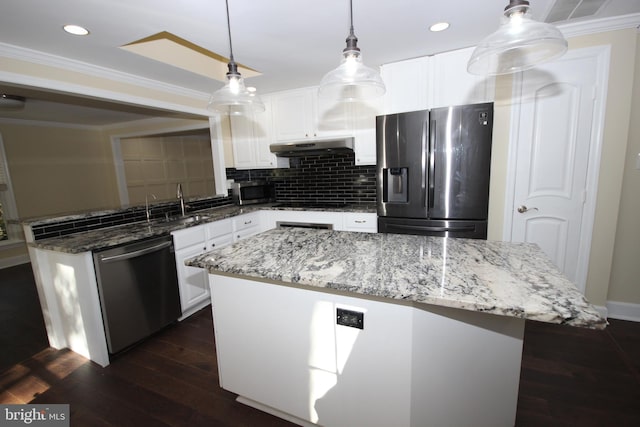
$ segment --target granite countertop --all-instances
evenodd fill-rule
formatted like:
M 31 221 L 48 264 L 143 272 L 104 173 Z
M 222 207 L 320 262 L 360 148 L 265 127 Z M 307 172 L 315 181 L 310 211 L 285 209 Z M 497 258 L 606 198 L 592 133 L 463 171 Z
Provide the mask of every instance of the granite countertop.
M 30 243 L 30 245 L 37 248 L 69 253 L 79 253 L 98 250 L 159 236 L 167 235 L 174 231 L 207 223 L 221 220 L 246 213 L 263 210 L 329 211 L 350 212 L 376 212 L 374 205 L 349 205 L 339 208 L 301 208 L 279 207 L 276 203 L 246 206 L 228 205 L 189 213 L 185 216 L 190 219 L 199 214 L 200 219 L 189 222 L 180 221 L 180 219 L 170 221 L 156 220 L 149 223 L 145 221 L 81 232 L 63 236 L 43 239 Z M 48 221 L 44 219 L 37 223 L 42 223 Z
M 533 320 L 598 329 L 604 329 L 606 322 L 570 281 L 561 273 L 536 244 L 499 242 L 480 240 L 443 238 L 424 236 L 299 229 L 274 229 L 241 241 L 233 245 L 187 260 L 188 265 L 206 269 L 211 273 L 263 279 L 289 284 L 329 289 L 351 293 L 478 311 Z

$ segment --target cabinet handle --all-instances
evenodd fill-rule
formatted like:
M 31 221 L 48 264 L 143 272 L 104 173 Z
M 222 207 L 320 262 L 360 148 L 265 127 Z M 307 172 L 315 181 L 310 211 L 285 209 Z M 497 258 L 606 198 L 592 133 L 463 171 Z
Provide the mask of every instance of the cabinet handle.
M 310 135 L 307 133 L 305 133 L 305 137 L 308 137 Z
M 363 224 L 367 222 L 366 220 L 355 220 L 355 223 L 359 224 Z
M 247 225 L 252 223 L 252 222 L 250 219 L 249 221 L 245 221 L 244 224 Z
M 211 247 L 214 248 L 216 246 L 215 243 L 212 243 Z
M 237 235 L 237 238 L 240 239 L 241 237 L 241 235 Z

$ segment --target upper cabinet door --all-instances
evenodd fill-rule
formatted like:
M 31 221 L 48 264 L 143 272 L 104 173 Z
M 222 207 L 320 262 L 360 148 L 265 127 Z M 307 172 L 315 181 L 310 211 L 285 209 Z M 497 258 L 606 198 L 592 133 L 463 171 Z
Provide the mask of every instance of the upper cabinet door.
M 307 88 L 280 92 L 274 95 L 273 100 L 273 121 L 275 137 L 276 140 L 293 140 L 317 137 L 314 133 L 315 99 L 314 92 Z
M 382 77 L 387 87 L 387 91 L 384 98 L 384 113 L 389 114 L 427 109 L 439 107 L 489 102 L 493 101 L 495 97 L 495 79 L 491 77 L 485 77 L 473 75 L 467 72 L 467 63 L 473 51 L 473 47 L 436 55 L 407 60 L 384 65 L 382 69 Z
M 355 165 L 376 165 L 376 116 L 382 114 L 382 110 L 383 98 L 376 98 L 370 100 L 354 102 L 350 103 L 353 132 L 355 139 Z
M 436 55 L 430 58 L 432 62 L 431 85 L 431 96 L 429 108 L 444 107 L 448 106 L 492 102 L 495 97 L 495 78 L 474 75 L 467 72 L 467 64 L 474 48 L 467 48 Z
M 428 95 L 429 91 L 430 57 L 422 57 L 383 65 L 381 68 L 381 74 L 386 87 L 386 92 L 383 98 L 383 108 L 384 114 L 391 114 L 403 112 L 422 110 L 429 108 L 429 100 Z
M 339 103 L 317 97 L 317 86 L 281 92 L 273 94 L 274 129 L 275 138 L 281 141 L 310 139 L 352 134 L 352 119 L 348 103 Z
M 235 167 L 239 169 L 265 168 L 288 167 L 288 159 L 278 158 L 270 152 L 269 146 L 274 140 L 272 120 L 272 101 L 270 97 L 266 96 L 261 96 L 265 106 L 265 112 L 230 117 L 231 133 Z

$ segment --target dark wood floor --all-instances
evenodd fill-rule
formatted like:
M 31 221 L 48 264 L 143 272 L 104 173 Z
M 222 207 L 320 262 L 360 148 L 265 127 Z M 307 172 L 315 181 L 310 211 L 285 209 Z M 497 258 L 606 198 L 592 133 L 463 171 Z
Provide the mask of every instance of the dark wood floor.
M 48 348 L 0 373 L 0 403 L 70 403 L 71 426 L 288 426 L 292 424 L 235 402 L 235 395 L 219 388 L 217 374 L 211 314 L 209 309 L 204 309 L 188 319 L 160 333 L 116 359 L 105 369 L 69 351 L 58 351 Z M 640 426 L 640 323 L 611 320 L 611 324 L 604 332 L 532 322 L 526 324 L 516 426 Z

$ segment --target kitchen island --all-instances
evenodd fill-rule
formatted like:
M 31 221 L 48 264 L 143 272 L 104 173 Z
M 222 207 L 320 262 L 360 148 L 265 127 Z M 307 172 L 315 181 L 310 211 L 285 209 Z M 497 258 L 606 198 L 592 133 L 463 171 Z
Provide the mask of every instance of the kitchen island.
M 503 426 L 514 425 L 525 319 L 600 329 L 607 323 L 535 245 L 390 234 L 367 234 L 321 230 L 276 229 L 187 261 L 189 265 L 209 270 L 221 387 L 238 394 L 240 401 L 301 424 L 336 426 L 408 426 L 445 425 Z

